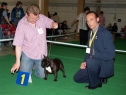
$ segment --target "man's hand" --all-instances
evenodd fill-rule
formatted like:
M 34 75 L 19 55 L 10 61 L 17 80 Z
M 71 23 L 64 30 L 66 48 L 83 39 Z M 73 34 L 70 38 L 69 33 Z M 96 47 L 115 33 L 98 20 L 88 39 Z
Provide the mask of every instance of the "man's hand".
M 52 22 L 52 28 L 57 29 L 58 28 L 58 24 L 56 22 Z
M 16 73 L 19 69 L 20 65 L 20 63 L 15 63 L 12 67 L 11 69 L 11 73 L 14 73 L 16 70 Z
M 12 27 L 12 24 L 9 23 L 9 26 Z
M 86 67 L 86 62 L 82 62 L 84 63 L 81 63 L 80 69 L 85 69 Z

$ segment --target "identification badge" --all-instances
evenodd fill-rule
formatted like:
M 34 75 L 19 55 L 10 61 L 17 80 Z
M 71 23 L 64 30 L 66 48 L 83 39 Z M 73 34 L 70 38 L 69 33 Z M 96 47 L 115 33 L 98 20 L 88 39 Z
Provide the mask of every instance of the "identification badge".
M 43 34 L 43 32 L 42 28 L 39 28 L 38 31 L 39 34 Z
M 86 53 L 90 54 L 90 48 L 86 48 Z

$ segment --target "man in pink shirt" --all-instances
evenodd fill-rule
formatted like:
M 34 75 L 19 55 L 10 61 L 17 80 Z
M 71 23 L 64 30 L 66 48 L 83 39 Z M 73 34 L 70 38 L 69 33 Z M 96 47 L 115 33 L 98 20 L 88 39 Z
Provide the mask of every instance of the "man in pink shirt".
M 99 18 L 99 24 L 103 26 L 105 26 L 105 21 L 104 12 L 102 11 L 100 11 Z
M 40 15 L 40 10 L 38 6 L 34 4 L 30 5 L 29 5 L 26 10 L 26 14 L 19 22 L 16 31 L 14 39 L 13 44 L 16 48 L 15 47 L 16 55 L 16 61 L 14 65 L 13 65 L 11 69 L 11 73 L 14 73 L 14 71 L 18 71 L 20 67 L 20 71 L 32 73 L 32 69 L 34 64 L 36 65 L 35 72 L 35 74 L 37 77 L 44 78 L 44 68 L 41 67 L 41 61 L 43 57 L 43 55 L 47 55 L 47 50 L 46 33 L 46 28 L 52 28 L 56 29 L 58 26 L 59 25 L 52 20 L 41 14 Z M 20 63 L 20 59 L 21 57 L 21 61 Z

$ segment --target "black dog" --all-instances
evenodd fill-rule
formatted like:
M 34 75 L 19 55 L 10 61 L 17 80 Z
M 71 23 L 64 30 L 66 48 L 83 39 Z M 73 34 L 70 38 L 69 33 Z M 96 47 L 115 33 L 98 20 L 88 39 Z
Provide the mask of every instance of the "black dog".
M 47 57 L 45 55 L 42 61 L 41 66 L 44 68 L 45 78 L 43 79 L 47 80 L 48 73 L 53 73 L 54 75 L 54 81 L 57 81 L 57 78 L 58 74 L 57 74 L 59 70 L 61 70 L 63 74 L 63 77 L 66 77 L 63 64 L 61 60 L 57 58 L 51 59 L 50 59 Z

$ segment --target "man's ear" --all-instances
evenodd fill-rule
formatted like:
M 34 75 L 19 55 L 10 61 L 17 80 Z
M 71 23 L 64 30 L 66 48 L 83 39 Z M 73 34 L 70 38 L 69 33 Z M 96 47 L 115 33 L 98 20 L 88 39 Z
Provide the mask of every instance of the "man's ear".
M 28 17 L 28 15 L 29 14 L 25 13 L 25 16 Z
M 99 17 L 97 17 L 97 22 L 99 22 Z

